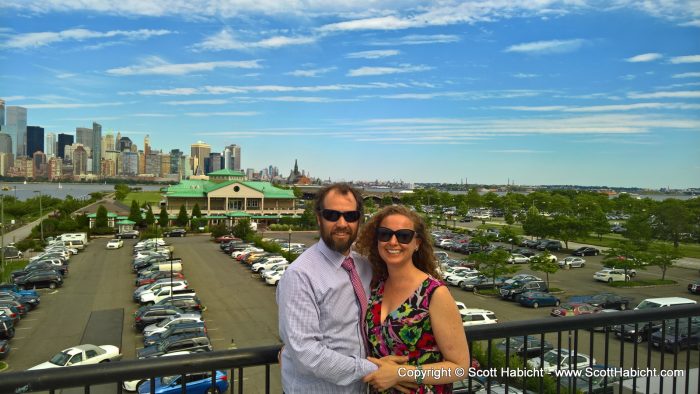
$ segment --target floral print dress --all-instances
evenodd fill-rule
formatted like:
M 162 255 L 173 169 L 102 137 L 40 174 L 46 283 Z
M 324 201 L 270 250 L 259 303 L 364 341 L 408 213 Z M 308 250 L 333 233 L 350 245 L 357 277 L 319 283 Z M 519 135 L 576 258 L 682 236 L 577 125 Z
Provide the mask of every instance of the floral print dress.
M 366 319 L 368 333 L 369 353 L 372 357 L 380 358 L 389 355 L 409 356 L 409 365 L 421 365 L 445 361 L 438 348 L 432 329 L 429 313 L 430 300 L 435 289 L 444 285 L 441 281 L 429 276 L 414 293 L 395 310 L 389 313 L 385 321 L 381 323 L 381 309 L 384 291 L 384 281 L 379 282 L 377 286 L 373 289 L 370 297 Z M 427 393 L 452 393 L 452 384 L 440 385 L 429 385 L 423 384 L 414 392 L 422 394 Z M 399 393 L 399 391 L 391 389 L 387 393 Z

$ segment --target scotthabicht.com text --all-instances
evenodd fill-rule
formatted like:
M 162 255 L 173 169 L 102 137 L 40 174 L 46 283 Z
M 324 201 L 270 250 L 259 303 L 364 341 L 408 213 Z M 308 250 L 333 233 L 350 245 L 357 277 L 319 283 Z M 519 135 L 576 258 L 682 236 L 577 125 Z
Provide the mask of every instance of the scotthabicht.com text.
M 641 369 L 607 368 L 608 369 L 589 368 L 575 370 L 565 369 L 549 371 L 542 369 L 531 369 L 492 368 L 480 370 L 469 369 L 468 374 L 469 377 L 489 377 L 493 378 L 504 377 L 509 377 L 513 378 L 522 377 L 543 377 L 550 374 L 556 377 L 586 377 L 584 378 L 597 377 L 620 378 L 621 379 L 655 377 L 684 377 L 684 371 L 680 370 L 649 368 Z

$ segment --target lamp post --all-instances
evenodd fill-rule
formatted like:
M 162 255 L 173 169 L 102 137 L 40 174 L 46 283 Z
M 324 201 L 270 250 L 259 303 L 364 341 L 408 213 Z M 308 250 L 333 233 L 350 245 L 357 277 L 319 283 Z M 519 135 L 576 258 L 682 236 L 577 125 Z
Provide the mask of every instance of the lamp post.
M 288 255 L 292 254 L 291 253 L 291 241 L 292 231 L 291 226 L 288 231 Z
M 0 271 L 4 274 L 5 264 L 4 251 L 5 253 L 4 244 L 4 194 L 0 194 Z
M 34 193 L 38 193 L 39 197 L 40 213 L 40 227 L 41 237 L 42 245 L 44 240 L 43 227 L 43 218 L 42 199 L 41 192 L 37 190 L 34 191 Z

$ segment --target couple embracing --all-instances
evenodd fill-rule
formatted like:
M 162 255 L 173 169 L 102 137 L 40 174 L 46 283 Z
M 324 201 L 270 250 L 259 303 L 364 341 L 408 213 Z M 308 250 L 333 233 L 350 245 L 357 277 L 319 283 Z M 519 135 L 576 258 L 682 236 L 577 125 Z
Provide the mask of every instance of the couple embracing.
M 392 206 L 382 209 L 360 228 L 364 218 L 362 198 L 359 192 L 348 185 L 340 183 L 324 187 L 318 193 L 314 205 L 320 230 L 320 240 L 295 260 L 279 282 L 277 293 L 280 336 L 284 344 L 281 356 L 283 389 L 286 394 L 333 393 L 398 392 L 409 393 L 450 393 L 453 382 L 464 378 L 470 359 L 466 338 L 455 302 L 446 286 L 441 282 L 426 226 L 422 218 L 403 206 Z

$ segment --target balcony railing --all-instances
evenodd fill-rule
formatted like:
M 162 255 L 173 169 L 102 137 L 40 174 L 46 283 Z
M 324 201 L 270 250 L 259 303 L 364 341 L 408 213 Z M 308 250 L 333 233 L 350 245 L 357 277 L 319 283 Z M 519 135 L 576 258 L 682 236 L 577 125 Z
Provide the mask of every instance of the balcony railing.
M 576 356 L 583 353 L 597 356 L 601 368 L 621 368 L 625 371 L 655 370 L 676 370 L 676 376 L 665 379 L 647 376 L 628 379 L 624 389 L 617 378 L 604 379 L 603 386 L 611 386 L 604 393 L 624 392 L 667 393 L 697 393 L 700 379 L 700 338 L 697 333 L 688 349 L 677 351 L 672 346 L 670 354 L 662 345 L 658 350 L 653 345 L 621 340 L 616 337 L 622 324 L 628 324 L 638 332 L 649 323 L 677 322 L 673 330 L 661 329 L 660 343 L 665 344 L 667 338 L 683 338 L 679 332 L 694 327 L 690 317 L 700 317 L 700 306 L 692 305 L 650 310 L 629 311 L 622 313 L 602 313 L 572 318 L 554 318 L 500 323 L 495 325 L 469 327 L 467 332 L 472 354 L 480 358 L 480 371 L 506 367 L 505 360 L 509 360 L 512 368 L 522 356 L 508 354 L 511 348 L 507 347 L 505 355 L 496 351 L 495 340 L 520 338 L 531 335 L 542 340 L 556 338 L 553 347 L 570 349 Z M 139 379 L 154 379 L 159 376 L 168 376 L 207 371 L 228 370 L 230 393 L 252 391 L 259 391 L 263 386 L 266 393 L 270 393 L 270 366 L 277 363 L 278 345 L 161 358 L 123 361 L 87 366 L 5 373 L 0 374 L 0 393 L 20 393 L 55 390 L 72 387 L 84 387 L 85 393 L 89 393 L 91 387 L 108 383 L 114 385 L 114 392 L 122 393 L 121 382 Z M 488 392 L 500 384 L 500 392 L 514 392 L 515 388 L 527 387 L 527 392 L 546 392 L 567 393 L 576 391 L 568 388 L 572 378 L 553 379 L 549 376 L 529 377 L 490 376 L 484 379 L 465 377 L 463 393 L 482 386 Z M 266 372 L 262 381 L 248 381 L 244 387 L 244 368 L 264 365 Z M 593 393 L 593 383 L 589 380 L 587 384 L 577 389 Z M 603 332 L 598 333 L 587 330 L 607 326 Z M 542 355 L 533 359 L 542 361 Z M 558 372 L 566 368 L 557 366 Z M 526 354 L 527 348 L 518 351 Z M 592 359 L 588 366 L 593 367 Z

